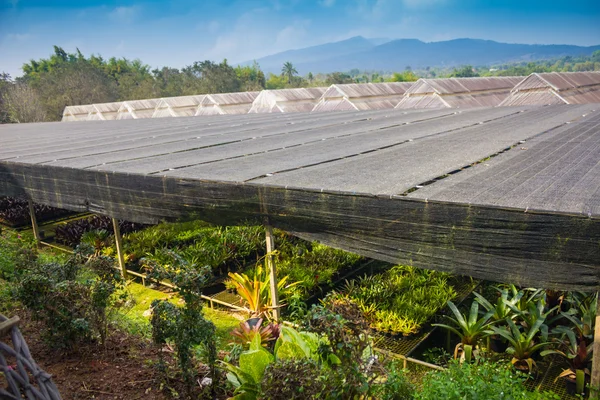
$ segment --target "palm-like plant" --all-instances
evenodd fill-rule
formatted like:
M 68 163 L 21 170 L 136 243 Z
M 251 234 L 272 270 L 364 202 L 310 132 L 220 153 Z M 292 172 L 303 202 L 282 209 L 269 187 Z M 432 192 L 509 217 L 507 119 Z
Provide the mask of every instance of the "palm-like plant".
M 288 80 L 289 85 L 292 81 L 293 77 L 298 74 L 298 72 L 295 68 L 291 62 L 288 61 L 283 64 L 282 71 L 282 75 L 286 76 Z
M 509 345 L 507 352 L 513 356 L 511 362 L 518 370 L 524 370 L 533 371 L 536 364 L 532 357 L 540 350 L 548 345 L 548 330 L 543 318 L 538 319 L 531 325 L 527 331 L 521 331 L 519 327 L 512 320 L 507 318 L 506 321 L 508 327 L 498 327 L 492 326 L 490 332 L 499 335 L 508 341 Z M 542 341 L 536 343 L 536 336 L 541 333 Z
M 448 305 L 455 317 L 443 316 L 453 325 L 441 324 L 433 324 L 433 326 L 438 326 L 453 332 L 461 338 L 461 342 L 455 348 L 454 356 L 457 358 L 459 349 L 462 348 L 465 360 L 470 361 L 471 351 L 478 345 L 479 340 L 489 335 L 489 328 L 494 322 L 490 320 L 495 311 L 489 311 L 479 318 L 479 303 L 476 301 L 473 302 L 468 316 L 462 314 L 452 301 L 448 301 Z
M 569 300 L 572 304 L 571 309 L 567 312 L 561 312 L 560 315 L 568 319 L 572 323 L 577 337 L 583 337 L 588 345 L 592 343 L 595 326 L 597 303 L 598 299 L 597 294 L 587 295 L 581 293 L 573 292 Z

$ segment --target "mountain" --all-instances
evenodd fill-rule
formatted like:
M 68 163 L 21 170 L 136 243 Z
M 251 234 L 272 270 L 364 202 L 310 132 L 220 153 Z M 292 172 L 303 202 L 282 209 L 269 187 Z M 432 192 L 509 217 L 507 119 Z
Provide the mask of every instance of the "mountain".
M 346 56 L 371 50 L 377 46 L 386 43 L 389 39 L 380 38 L 372 39 L 368 39 L 358 36 L 341 41 L 314 46 L 301 49 L 284 51 L 279 53 L 261 58 L 257 60 L 260 65 L 262 70 L 267 72 L 280 73 L 283 64 L 288 61 L 292 61 L 294 65 L 301 63 L 318 63 L 322 61 L 342 56 Z M 250 65 L 254 61 L 248 61 L 240 64 L 243 65 Z
M 367 39 L 359 36 L 342 41 L 274 54 L 257 60 L 263 70 L 267 72 L 280 73 L 283 62 L 291 61 L 301 75 L 311 72 L 316 73 L 320 72 L 347 71 L 353 69 L 383 71 L 396 71 L 403 70 L 408 66 L 415 68 L 469 65 L 479 66 L 521 61 L 529 61 L 569 56 L 591 55 L 595 50 L 600 50 L 600 45 L 586 47 L 571 45 L 538 45 L 502 43 L 489 40 L 471 39 L 459 39 L 436 42 L 425 42 L 415 39 L 399 39 L 395 40 L 379 39 Z

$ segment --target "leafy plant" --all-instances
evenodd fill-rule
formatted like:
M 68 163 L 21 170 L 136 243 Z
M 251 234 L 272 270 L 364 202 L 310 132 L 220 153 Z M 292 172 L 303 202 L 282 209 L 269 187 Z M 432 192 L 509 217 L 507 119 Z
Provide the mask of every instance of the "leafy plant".
M 247 321 L 240 322 L 239 326 L 231 332 L 235 342 L 240 343 L 243 347 L 247 348 L 253 340 L 255 335 L 259 335 L 261 338 L 261 343 L 264 347 L 268 347 L 278 339 L 280 331 L 280 325 L 272 323 L 262 327 L 263 319 L 259 319 L 257 323 L 251 326 Z
M 544 318 L 539 318 L 527 330 L 522 332 L 518 326 L 511 319 L 505 319 L 508 327 L 498 327 L 494 326 L 490 327 L 492 332 L 501 336 L 508 341 L 509 345 L 507 353 L 513 356 L 511 363 L 518 369 L 522 371 L 527 371 L 531 372 L 536 366 L 533 356 L 549 344 L 547 340 L 548 334 L 548 330 L 546 325 L 544 325 Z M 541 332 L 541 342 L 536 342 L 536 336 Z
M 268 311 L 272 309 L 271 303 L 270 282 L 270 275 L 259 265 L 255 270 L 252 279 L 245 274 L 233 273 L 229 273 L 232 283 L 236 288 L 237 292 L 242 298 L 253 317 L 264 317 L 268 315 Z M 286 276 L 278 279 L 277 288 L 282 300 L 289 290 L 298 284 L 298 282 L 287 284 L 288 277 Z
M 462 314 L 452 302 L 448 300 L 448 306 L 454 315 L 454 318 L 446 315 L 443 317 L 453 325 L 441 324 L 433 324 L 433 326 L 438 326 L 448 330 L 453 333 L 459 336 L 461 341 L 455 348 L 454 357 L 457 358 L 459 349 L 462 347 L 466 360 L 470 362 L 470 354 L 473 349 L 479 342 L 479 340 L 490 334 L 488 330 L 494 322 L 490 321 L 494 311 L 489 311 L 479 318 L 479 303 L 475 300 L 471 305 L 470 311 L 468 316 Z
M 117 293 L 123 287 L 123 282 L 113 266 L 114 260 L 99 257 L 87 262 L 86 266 L 95 271 L 98 275 L 83 279 L 80 275 L 84 261 L 76 255 L 64 263 L 40 264 L 35 262 L 23 267 L 16 289 L 16 295 L 23 304 L 34 311 L 34 316 L 44 323 L 46 338 L 55 345 L 66 348 L 71 347 L 78 342 L 97 338 L 104 344 L 108 329 L 109 313 L 121 305 Z
M 399 334 L 408 335 L 418 332 L 422 325 L 426 322 L 450 300 L 456 296 L 455 290 L 448 282 L 448 275 L 433 271 L 421 270 L 408 266 L 395 266 L 385 272 L 347 282 L 343 291 L 350 298 L 358 304 L 372 328 L 381 331 Z
M 415 400 L 436 400 L 440 399 L 455 400 L 476 400 L 480 399 L 493 400 L 503 400 L 507 399 L 518 400 L 560 400 L 559 396 L 551 392 L 530 392 L 523 384 L 526 378 L 523 374 L 514 371 L 503 365 L 490 362 L 482 362 L 478 364 L 459 363 L 453 360 L 447 370 L 431 372 L 424 377 L 420 390 L 414 394 Z
M 227 376 L 228 381 L 235 387 L 235 398 L 242 399 L 257 399 L 261 391 L 261 385 L 267 366 L 278 360 L 309 359 L 319 361 L 318 350 L 321 341 L 316 335 L 305 332 L 301 332 L 289 327 L 282 326 L 280 335 L 276 342 L 273 354 L 262 346 L 260 335 L 255 335 L 250 345 L 249 350 L 242 352 L 239 358 L 239 367 L 226 362 L 221 362 L 222 366 L 228 371 Z
M 201 267 L 189 265 L 176 254 L 172 253 L 172 262 L 168 265 L 161 265 L 151 260 L 146 263 L 147 275 L 149 279 L 160 280 L 171 280 L 176 286 L 176 291 L 184 301 L 184 307 L 178 307 L 166 300 L 156 300 L 152 302 L 153 313 L 151 320 L 154 343 L 163 344 L 170 340 L 174 343 L 179 366 L 189 394 L 194 384 L 195 369 L 193 363 L 193 347 L 200 345 L 204 347 L 212 379 L 211 390 L 214 397 L 218 377 L 216 373 L 216 363 L 217 353 L 215 333 L 216 329 L 213 323 L 205 319 L 202 310 L 202 304 L 200 296 L 202 290 L 211 277 L 211 269 L 207 266 Z
M 552 342 L 557 348 L 545 350 L 540 353 L 543 357 L 554 354 L 559 356 L 566 362 L 569 367 L 562 372 L 558 377 L 565 377 L 574 381 L 579 380 L 578 385 L 576 389 L 577 393 L 583 393 L 584 389 L 584 379 L 578 379 L 577 380 L 578 371 L 582 371 L 586 375 L 590 375 L 590 367 L 593 348 L 593 344 L 586 344 L 585 338 L 582 336 L 577 337 L 573 331 L 567 327 L 562 326 L 558 326 L 551 333 L 561 335 L 560 339 L 556 339 Z

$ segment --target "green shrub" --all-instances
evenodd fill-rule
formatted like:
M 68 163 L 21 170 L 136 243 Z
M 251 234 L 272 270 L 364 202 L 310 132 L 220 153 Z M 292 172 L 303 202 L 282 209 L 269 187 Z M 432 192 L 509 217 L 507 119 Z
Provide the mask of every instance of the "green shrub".
M 311 359 L 286 359 L 282 360 L 276 360 L 274 363 L 267 366 L 261 385 L 262 389 L 261 398 L 267 400 L 299 400 L 306 399 L 308 400 L 326 398 L 329 393 L 329 385 L 330 381 L 328 375 L 317 362 Z
M 67 262 L 44 264 L 34 262 L 26 266 L 22 266 L 15 289 L 16 298 L 33 311 L 34 317 L 43 322 L 45 329 L 44 335 L 50 343 L 56 346 L 67 348 L 72 346 L 78 342 L 99 339 L 100 343 L 104 343 L 107 333 L 110 312 L 120 305 L 117 293 L 123 286 L 123 282 L 113 266 L 114 260 L 101 257 L 86 261 L 84 270 L 84 260 L 77 256 L 73 256 Z M 88 278 L 83 278 L 81 272 L 90 268 L 95 274 Z
M 436 400 L 440 399 L 455 400 L 477 400 L 481 399 L 492 400 L 520 400 L 537 399 L 541 400 L 560 399 L 559 395 L 549 392 L 530 392 L 524 386 L 525 375 L 517 373 L 506 365 L 502 365 L 488 362 L 483 362 L 477 365 L 466 363 L 460 364 L 454 359 L 450 364 L 448 370 L 432 372 L 424 377 L 421 390 L 415 394 L 415 400 Z
M 203 346 L 212 380 L 211 390 L 214 397 L 217 384 L 216 363 L 217 354 L 215 325 L 204 317 L 202 310 L 202 302 L 200 295 L 203 288 L 210 279 L 211 275 L 210 267 L 201 267 L 190 265 L 175 253 L 170 253 L 171 259 L 168 265 L 163 265 L 150 260 L 146 262 L 149 279 L 158 280 L 169 280 L 175 284 L 177 293 L 184 301 L 184 307 L 179 307 L 166 300 L 154 300 L 151 305 L 153 312 L 151 320 L 153 341 L 157 344 L 163 344 L 169 341 L 175 345 L 177 359 L 189 396 L 194 385 L 194 379 L 196 372 L 193 361 L 194 351 L 195 346 Z

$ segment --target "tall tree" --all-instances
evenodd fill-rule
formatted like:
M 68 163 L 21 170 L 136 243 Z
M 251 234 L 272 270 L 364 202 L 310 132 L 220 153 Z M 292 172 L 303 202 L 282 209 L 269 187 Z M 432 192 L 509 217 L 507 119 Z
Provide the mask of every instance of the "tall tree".
M 282 75 L 286 77 L 287 77 L 288 84 L 291 84 L 294 77 L 294 76 L 298 74 L 298 72 L 291 62 L 288 61 L 283 64 L 282 71 Z

